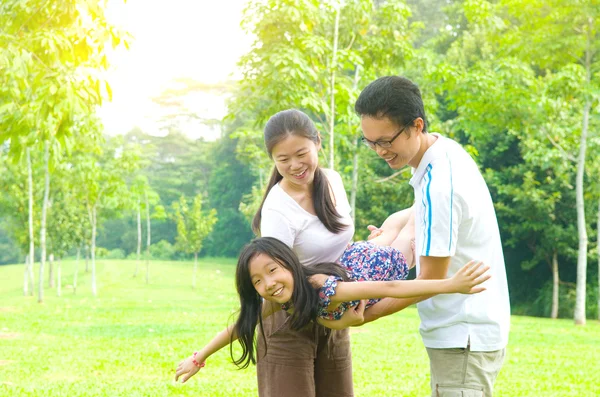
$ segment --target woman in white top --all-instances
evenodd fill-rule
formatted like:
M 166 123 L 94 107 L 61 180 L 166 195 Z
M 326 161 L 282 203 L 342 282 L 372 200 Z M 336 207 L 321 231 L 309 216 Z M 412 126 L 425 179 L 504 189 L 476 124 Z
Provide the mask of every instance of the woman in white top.
M 353 236 L 354 228 L 350 215 L 350 206 L 339 174 L 332 170 L 321 169 L 318 164 L 318 153 L 321 148 L 320 136 L 314 124 L 307 115 L 297 110 L 286 110 L 273 115 L 266 124 L 264 132 L 265 146 L 275 166 L 262 203 L 253 221 L 253 229 L 257 235 L 277 238 L 292 248 L 303 265 L 338 261 Z M 351 355 L 348 329 L 336 331 L 312 323 L 298 332 L 289 328 L 289 314 L 284 311 L 280 311 L 263 322 L 264 339 L 260 331 L 257 338 L 257 372 L 259 397 L 296 397 L 353 396 Z

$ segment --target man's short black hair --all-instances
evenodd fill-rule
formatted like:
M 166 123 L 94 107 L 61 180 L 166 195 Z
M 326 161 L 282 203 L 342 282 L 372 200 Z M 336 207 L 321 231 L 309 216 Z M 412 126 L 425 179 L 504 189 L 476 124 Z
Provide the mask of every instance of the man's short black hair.
M 362 91 L 357 100 L 355 106 L 355 111 L 361 116 L 367 116 L 379 119 L 386 117 L 388 118 L 399 126 L 409 126 L 417 118 L 422 118 L 424 122 L 423 132 L 427 132 L 427 122 L 422 99 L 420 91 L 417 85 L 407 78 L 398 76 L 384 76 L 372 82 Z

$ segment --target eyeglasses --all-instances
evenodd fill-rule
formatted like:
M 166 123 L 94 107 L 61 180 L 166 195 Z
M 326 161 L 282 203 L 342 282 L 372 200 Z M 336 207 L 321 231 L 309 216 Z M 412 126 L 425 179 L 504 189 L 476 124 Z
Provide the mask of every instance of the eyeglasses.
M 367 139 L 364 137 L 361 138 L 362 142 L 368 147 L 373 150 L 376 150 L 376 146 L 378 146 L 383 149 L 391 148 L 393 141 L 409 126 L 405 126 L 389 140 L 387 141 L 371 141 Z

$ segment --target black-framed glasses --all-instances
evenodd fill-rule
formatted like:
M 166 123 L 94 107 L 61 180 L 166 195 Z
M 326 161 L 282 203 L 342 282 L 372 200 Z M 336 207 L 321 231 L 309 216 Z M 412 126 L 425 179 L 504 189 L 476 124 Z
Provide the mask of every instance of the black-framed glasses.
M 380 146 L 378 147 L 385 149 L 392 147 L 393 141 L 409 126 L 405 126 L 389 140 L 385 141 L 371 141 L 367 139 L 363 136 L 361 139 L 363 143 L 364 144 L 368 147 L 373 150 L 376 150 L 376 146 Z

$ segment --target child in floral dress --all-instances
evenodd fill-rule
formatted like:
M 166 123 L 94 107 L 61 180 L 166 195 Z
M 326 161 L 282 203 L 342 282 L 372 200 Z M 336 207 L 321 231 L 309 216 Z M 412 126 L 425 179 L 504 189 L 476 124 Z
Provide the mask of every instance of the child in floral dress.
M 241 305 L 240 313 L 236 323 L 222 331 L 204 347 L 180 363 L 176 371 L 176 381 L 180 376 L 184 382 L 200 370 L 207 357 L 238 339 L 242 348 L 242 356 L 236 360 L 232 355 L 235 364 L 243 368 L 255 362 L 255 331 L 258 324 L 262 325 L 262 320 L 280 309 L 290 312 L 291 329 L 300 329 L 312 321 L 317 321 L 327 327 L 334 328 L 344 311 L 365 299 L 369 299 L 368 306 L 385 297 L 399 298 L 444 293 L 457 293 L 474 294 L 486 289 L 480 285 L 490 277 L 485 272 L 489 269 L 480 262 L 471 261 L 451 278 L 442 280 L 405 280 L 409 267 L 403 253 L 394 247 L 378 245 L 369 241 L 362 241 L 351 244 L 338 263 L 324 263 L 306 266 L 301 265 L 296 255 L 287 245 L 274 238 L 264 237 L 253 240 L 241 251 L 236 270 L 236 283 Z

